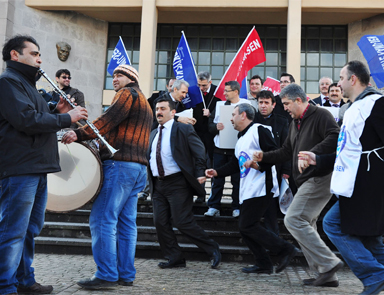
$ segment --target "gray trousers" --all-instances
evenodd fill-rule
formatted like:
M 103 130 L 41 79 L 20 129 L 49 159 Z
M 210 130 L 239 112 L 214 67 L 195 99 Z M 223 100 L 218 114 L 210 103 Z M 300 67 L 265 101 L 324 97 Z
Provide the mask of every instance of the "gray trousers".
M 331 198 L 330 187 L 331 173 L 330 175 L 319 177 L 312 177 L 300 186 L 286 214 L 284 221 L 286 227 L 299 244 L 310 268 L 314 271 L 321 273 L 327 272 L 337 265 L 341 260 L 331 251 L 320 237 L 317 231 L 316 222 L 321 212 Z M 336 275 L 331 280 L 337 279 Z

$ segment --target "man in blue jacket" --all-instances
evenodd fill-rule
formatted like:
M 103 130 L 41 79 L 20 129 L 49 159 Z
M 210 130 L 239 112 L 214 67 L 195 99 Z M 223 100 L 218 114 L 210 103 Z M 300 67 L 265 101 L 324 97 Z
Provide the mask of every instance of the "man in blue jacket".
M 31 266 L 34 254 L 34 239 L 40 232 L 44 223 L 44 215 L 47 199 L 47 173 L 60 171 L 56 132 L 81 119 L 87 119 L 87 111 L 81 107 L 77 107 L 69 111 L 69 106 L 62 100 L 58 104 L 55 113 L 51 113 L 46 102 L 36 89 L 35 81 L 39 78 L 38 71 L 42 62 L 40 56 L 40 48 L 35 39 L 29 36 L 17 35 L 6 42 L 2 50 L 3 58 L 7 65 L 5 72 L 0 77 L 0 227 L 0 294 L 15 294 L 20 293 L 47 294 L 53 291 L 52 286 L 43 286 L 36 282 L 34 276 L 34 270 Z

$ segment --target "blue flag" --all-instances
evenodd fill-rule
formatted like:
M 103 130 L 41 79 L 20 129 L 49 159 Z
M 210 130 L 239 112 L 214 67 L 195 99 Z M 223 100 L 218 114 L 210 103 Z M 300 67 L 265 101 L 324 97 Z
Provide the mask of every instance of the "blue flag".
M 112 76 L 113 76 L 113 72 L 115 68 L 121 64 L 126 64 L 131 65 L 129 58 L 126 52 L 124 44 L 121 37 L 119 37 L 120 39 L 115 48 L 112 56 L 107 69 L 108 73 Z
M 188 93 L 185 99 L 183 99 L 183 103 L 186 108 L 192 108 L 203 101 L 202 94 L 197 84 L 197 76 L 192 55 L 191 54 L 190 49 L 183 31 L 182 36 L 178 46 L 176 50 L 173 62 L 173 69 L 177 80 L 186 80 L 189 84 Z
M 241 87 L 239 97 L 244 99 L 248 99 L 247 88 L 247 76 L 245 76 L 241 84 Z
M 368 63 L 372 78 L 373 78 L 378 88 L 384 88 L 384 36 L 374 35 L 364 35 L 357 44 L 359 47 Z

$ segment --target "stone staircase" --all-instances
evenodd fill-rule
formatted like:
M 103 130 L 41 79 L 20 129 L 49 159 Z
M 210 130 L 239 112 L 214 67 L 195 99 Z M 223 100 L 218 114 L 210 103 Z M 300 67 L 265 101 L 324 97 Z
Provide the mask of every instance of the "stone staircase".
M 45 224 L 40 236 L 36 238 L 36 252 L 43 253 L 70 254 L 92 254 L 90 229 L 88 224 L 91 204 L 88 204 L 81 209 L 67 213 L 58 213 L 46 212 Z M 223 261 L 253 262 L 253 258 L 252 254 L 242 241 L 241 235 L 238 230 L 238 221 L 231 216 L 232 212 L 230 202 L 231 185 L 227 181 L 222 202 L 221 216 L 210 218 L 203 215 L 207 208 L 206 204 L 194 204 L 193 210 L 198 224 L 216 241 L 219 243 Z M 138 238 L 136 250 L 136 256 L 143 258 L 163 258 L 157 239 L 156 232 L 153 222 L 152 205 L 150 200 L 145 201 L 139 201 L 138 206 L 137 224 L 138 228 Z M 175 229 L 179 243 L 188 260 L 208 260 L 207 254 L 189 242 L 185 236 L 181 235 L 179 231 Z M 289 241 L 297 246 L 296 242 L 286 229 L 283 222 L 283 215 L 279 218 L 280 236 Z M 334 249 L 333 245 L 331 244 L 322 230 L 320 219 L 318 225 L 319 232 L 323 239 Z M 305 261 L 301 253 L 297 258 L 300 262 Z M 208 195 L 210 186 L 208 183 L 207 188 Z

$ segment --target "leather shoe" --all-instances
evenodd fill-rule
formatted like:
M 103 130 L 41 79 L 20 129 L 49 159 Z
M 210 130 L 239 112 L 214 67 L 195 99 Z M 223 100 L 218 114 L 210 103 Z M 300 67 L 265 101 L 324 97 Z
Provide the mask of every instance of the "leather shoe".
M 378 294 L 382 291 L 384 291 L 384 281 L 382 281 L 373 285 L 365 286 L 363 292 L 358 295 L 361 295 Z
M 100 279 L 94 276 L 90 279 L 82 280 L 77 282 L 78 285 L 85 289 L 92 290 L 96 290 L 105 288 L 109 288 L 114 287 L 118 285 L 118 283 L 117 281 L 113 282 Z
M 339 282 L 338 280 L 334 280 L 334 281 L 325 282 L 324 284 L 317 286 L 326 287 L 337 287 L 339 286 Z M 315 278 L 310 278 L 308 279 L 304 279 L 303 281 L 303 285 L 312 286 L 313 286 L 313 282 L 317 279 Z
M 213 253 L 211 259 L 211 268 L 215 269 L 216 268 L 218 267 L 221 261 L 221 254 L 219 248 L 217 248 Z
M 121 279 L 119 279 L 118 282 L 119 285 L 124 286 L 133 286 L 133 281 L 125 281 Z
M 314 286 L 320 286 L 327 282 L 328 280 L 332 278 L 334 274 L 344 266 L 344 264 L 341 260 L 337 265 L 327 272 L 323 273 L 320 273 L 319 275 L 313 283 Z
M 273 270 L 272 268 L 268 269 L 261 268 L 258 266 L 255 265 L 251 267 L 246 267 L 242 268 L 242 272 L 247 273 L 254 273 L 263 274 L 261 273 L 268 274 L 272 274 Z
M 285 269 L 298 252 L 298 250 L 296 247 L 292 246 L 292 247 L 286 254 L 282 256 L 277 267 L 276 268 L 276 273 L 279 273 Z
M 53 291 L 53 287 L 50 285 L 44 286 L 36 282 L 31 286 L 29 287 L 18 286 L 17 288 L 17 292 L 21 294 L 24 293 L 43 294 L 49 294 Z
M 157 265 L 161 268 L 164 269 L 168 268 L 181 267 L 186 267 L 186 262 L 184 258 L 176 261 L 172 261 L 170 260 L 166 262 L 161 262 Z

